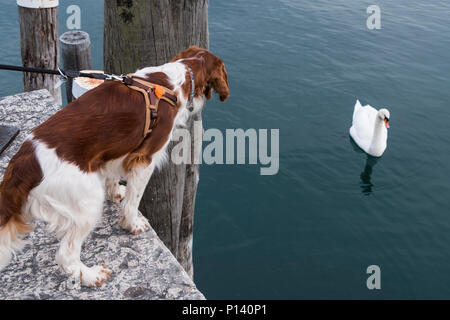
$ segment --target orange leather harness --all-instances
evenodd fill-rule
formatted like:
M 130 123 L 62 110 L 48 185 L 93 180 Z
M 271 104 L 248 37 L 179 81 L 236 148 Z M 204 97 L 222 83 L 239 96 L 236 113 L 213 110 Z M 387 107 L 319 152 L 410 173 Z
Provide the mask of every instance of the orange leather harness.
M 146 117 L 144 130 L 143 135 L 145 138 L 152 131 L 155 126 L 158 114 L 159 101 L 163 100 L 167 102 L 172 106 L 176 106 L 177 100 L 177 95 L 172 91 L 167 88 L 160 85 L 156 84 L 137 78 L 133 78 L 132 75 L 127 75 L 129 76 L 123 77 L 122 82 L 126 85 L 131 89 L 138 91 L 142 93 L 144 97 L 146 106 Z

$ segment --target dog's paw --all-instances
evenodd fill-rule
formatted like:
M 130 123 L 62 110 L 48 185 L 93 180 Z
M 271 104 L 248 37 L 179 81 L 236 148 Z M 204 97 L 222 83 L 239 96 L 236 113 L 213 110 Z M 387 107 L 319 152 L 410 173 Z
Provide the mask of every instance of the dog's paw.
M 103 265 L 104 266 L 96 266 L 89 268 L 85 268 L 80 272 L 80 276 L 81 284 L 85 286 L 92 287 L 90 288 L 100 287 L 104 284 L 111 274 L 113 272 L 107 268 L 107 267 Z
M 128 219 L 124 217 L 120 220 L 120 223 L 121 227 L 129 231 L 134 235 L 137 235 L 149 229 L 150 225 L 147 219 L 140 213 L 131 219 Z

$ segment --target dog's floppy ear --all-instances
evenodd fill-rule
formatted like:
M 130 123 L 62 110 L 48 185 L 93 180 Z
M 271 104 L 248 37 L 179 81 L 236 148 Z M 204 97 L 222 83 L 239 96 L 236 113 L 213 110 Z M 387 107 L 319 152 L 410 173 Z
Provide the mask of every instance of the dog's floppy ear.
M 228 77 L 226 69 L 223 61 L 218 58 L 214 68 L 211 73 L 209 78 L 207 87 L 205 91 L 205 96 L 209 99 L 211 96 L 211 88 L 213 88 L 215 92 L 219 95 L 219 97 L 222 102 L 226 100 L 230 96 L 229 90 Z
M 221 101 L 225 101 L 229 95 L 228 75 L 223 61 L 208 51 L 197 46 L 192 46 L 187 49 L 178 53 L 171 61 L 172 62 L 182 59 L 186 59 L 189 63 L 195 74 L 196 88 L 195 96 L 204 94 L 207 99 L 210 99 L 212 94 L 212 89 L 218 94 Z

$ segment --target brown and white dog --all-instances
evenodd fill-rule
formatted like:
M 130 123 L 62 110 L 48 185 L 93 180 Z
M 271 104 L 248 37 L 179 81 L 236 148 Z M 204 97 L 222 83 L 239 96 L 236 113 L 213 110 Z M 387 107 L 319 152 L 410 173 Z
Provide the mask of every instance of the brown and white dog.
M 60 246 L 55 260 L 66 274 L 79 278 L 84 286 L 101 286 L 112 272 L 103 266 L 88 267 L 80 261 L 81 245 L 101 217 L 105 196 L 111 200 L 122 200 L 121 226 L 135 235 L 149 228 L 148 221 L 137 211 L 144 189 L 156 167 L 160 167 L 167 160 L 166 149 L 175 127 L 184 123 L 192 112 L 198 112 L 214 90 L 219 96 L 221 101 L 225 101 L 229 95 L 227 73 L 223 61 L 205 49 L 192 47 L 176 55 L 170 62 L 161 66 L 145 68 L 137 71 L 134 76 L 165 87 L 175 92 L 178 99 L 177 106 L 172 106 L 164 100 L 159 101 L 158 121 L 150 135 L 143 136 L 145 121 L 145 102 L 142 94 L 117 81 L 106 82 L 75 100 L 32 131 L 18 152 L 11 160 L 0 185 L 0 270 L 8 264 L 13 253 L 24 246 L 23 236 L 31 230 L 29 223 L 32 218 L 48 221 L 49 232 L 55 232 L 60 241 Z M 193 89 L 188 66 L 194 72 L 195 85 Z M 188 109 L 188 100 L 192 89 L 194 97 Z M 121 178 L 127 181 L 127 188 L 118 184 Z

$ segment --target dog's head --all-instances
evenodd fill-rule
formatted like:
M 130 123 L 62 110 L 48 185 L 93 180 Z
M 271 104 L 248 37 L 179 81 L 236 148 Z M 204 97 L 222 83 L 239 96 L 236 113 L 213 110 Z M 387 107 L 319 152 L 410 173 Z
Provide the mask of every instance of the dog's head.
M 228 75 L 224 64 L 222 60 L 211 53 L 208 50 L 200 48 L 196 46 L 192 46 L 187 49 L 178 53 L 171 61 L 172 62 L 182 59 L 182 62 L 188 64 L 192 69 L 194 73 L 195 83 L 195 89 L 194 96 L 199 96 L 204 95 L 207 99 L 211 98 L 212 89 L 218 94 L 221 101 L 225 101 L 229 95 Z

